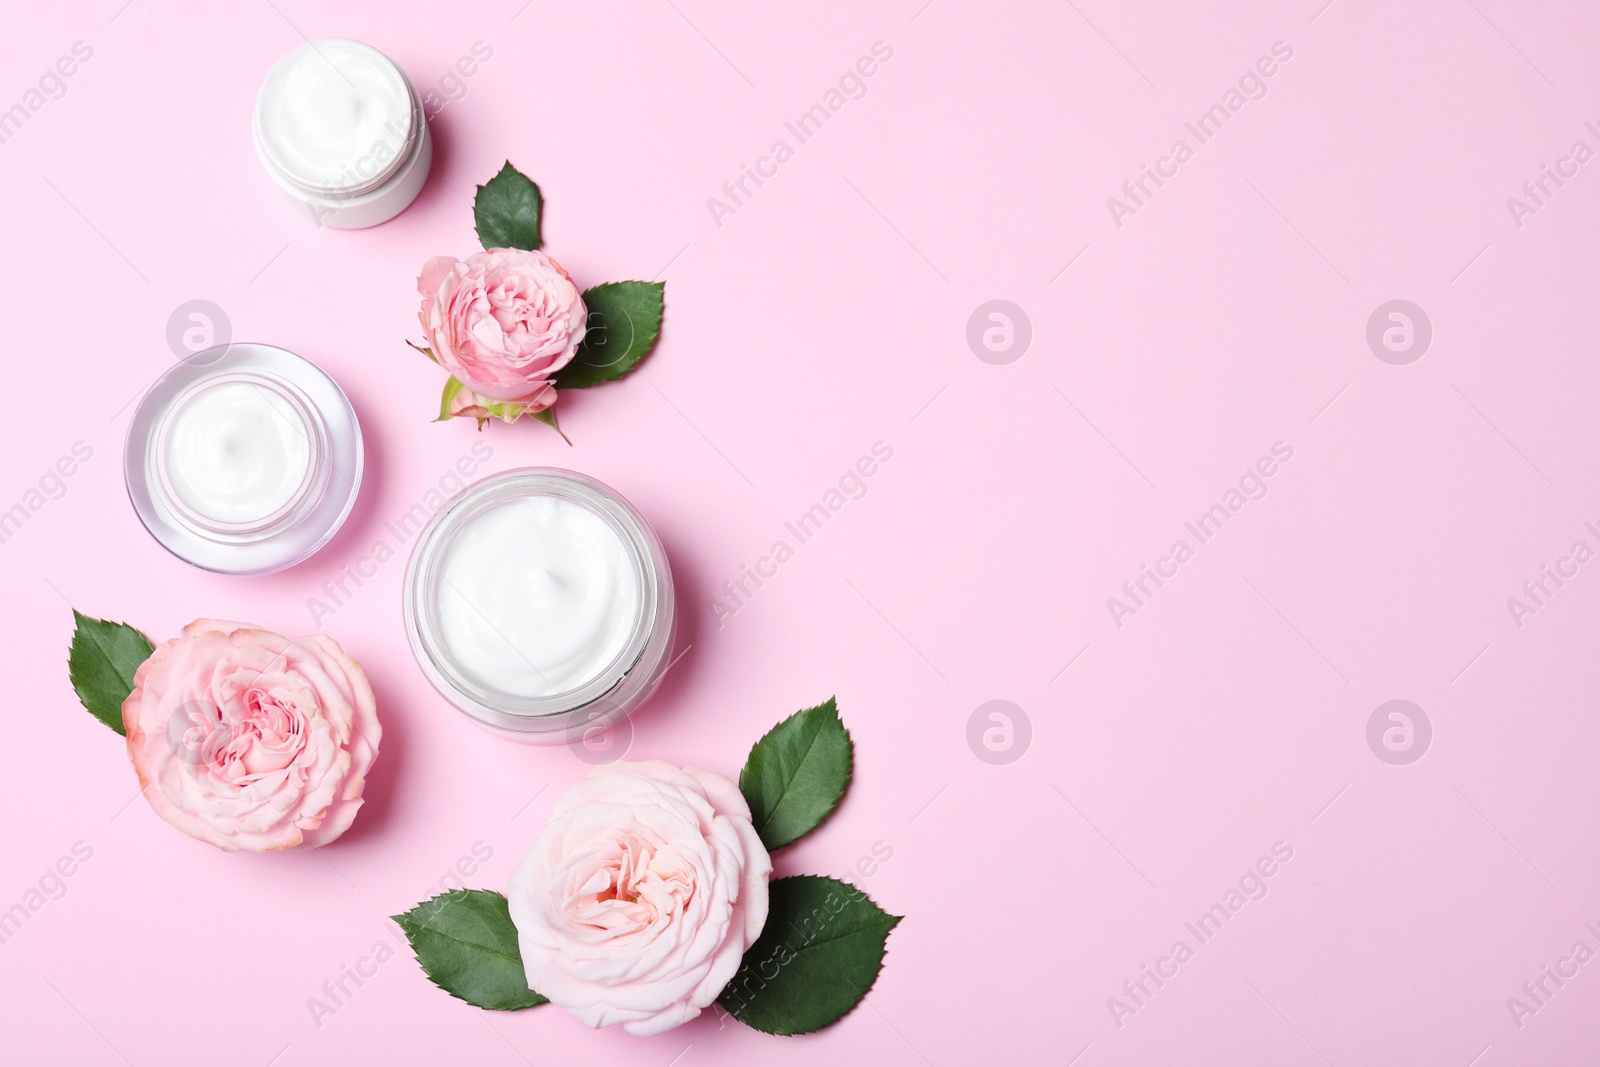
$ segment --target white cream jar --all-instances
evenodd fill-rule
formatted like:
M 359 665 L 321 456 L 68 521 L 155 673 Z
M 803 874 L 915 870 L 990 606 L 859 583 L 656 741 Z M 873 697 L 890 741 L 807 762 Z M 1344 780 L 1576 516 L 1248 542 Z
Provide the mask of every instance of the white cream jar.
M 372 47 L 353 40 L 333 38 L 305 44 L 280 60 L 269 72 L 257 95 L 252 132 L 258 156 L 278 186 L 314 223 L 339 228 L 363 228 L 387 221 L 408 206 L 421 190 L 431 165 L 432 143 L 420 99 L 405 73 L 391 59 Z
M 524 468 L 495 475 L 469 486 L 442 508 L 419 535 L 405 578 L 404 599 L 407 630 L 416 659 L 435 688 L 459 709 L 502 735 L 537 743 L 572 743 L 621 721 L 650 696 L 669 664 L 675 628 L 675 599 L 670 569 L 658 538 L 637 511 L 612 489 L 582 474 L 550 468 Z
M 204 569 L 231 574 L 265 574 L 286 568 L 310 555 L 333 535 L 354 505 L 362 474 L 363 452 L 359 424 L 345 394 L 321 369 L 296 354 L 266 345 L 234 344 L 198 352 L 169 369 L 142 398 L 131 419 L 124 455 L 124 472 L 130 499 L 140 520 L 156 540 L 178 557 Z

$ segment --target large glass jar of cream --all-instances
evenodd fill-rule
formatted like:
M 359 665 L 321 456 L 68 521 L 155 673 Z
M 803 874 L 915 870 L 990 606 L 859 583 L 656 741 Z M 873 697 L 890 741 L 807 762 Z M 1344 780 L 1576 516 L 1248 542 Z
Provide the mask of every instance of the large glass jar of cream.
M 354 411 L 340 387 L 316 365 L 287 350 L 259 344 L 233 344 L 201 351 L 174 365 L 146 393 L 132 415 L 124 453 L 124 477 L 136 513 L 151 535 L 176 556 L 207 570 L 244 575 L 272 573 L 303 560 L 332 537 L 354 505 L 363 470 L 362 438 Z
M 671 573 L 659 539 L 640 514 L 614 490 L 582 474 L 551 468 L 522 468 L 492 476 L 467 487 L 436 514 L 418 537 L 404 583 L 404 609 L 408 634 L 417 662 L 437 690 L 460 710 L 504 736 L 537 743 L 572 743 L 621 721 L 650 696 L 669 665 L 675 627 L 675 600 Z
M 253 122 L 254 145 L 264 166 L 283 192 L 320 227 L 361 228 L 385 222 L 407 207 L 422 189 L 431 163 L 432 143 L 419 96 L 401 68 L 377 49 L 353 40 L 334 38 L 308 43 L 288 54 L 269 72 L 258 93 Z

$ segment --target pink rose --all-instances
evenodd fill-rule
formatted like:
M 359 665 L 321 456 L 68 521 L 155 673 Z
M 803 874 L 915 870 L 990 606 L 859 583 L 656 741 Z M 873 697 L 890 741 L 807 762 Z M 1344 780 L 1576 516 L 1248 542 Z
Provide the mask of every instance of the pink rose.
M 573 356 L 586 331 L 586 309 L 576 284 L 558 262 L 542 252 L 513 249 L 491 249 L 460 261 L 448 256 L 430 258 L 417 282 L 422 298 L 420 320 L 435 358 L 472 392 L 492 400 L 522 402 L 537 412 L 555 402 L 555 388 L 548 382 Z
M 160 816 L 184 832 L 227 851 L 263 851 L 330 843 L 349 828 L 360 806 L 365 778 L 376 757 L 381 734 L 373 693 L 363 669 L 326 636 L 314 635 L 297 641 L 235 623 L 199 619 L 183 629 L 180 637 L 162 643 L 136 671 L 133 691 L 122 704 L 127 747 L 147 799 Z
M 766 921 L 771 860 L 751 822 L 748 805 L 734 783 L 713 773 L 651 761 L 615 763 L 599 768 L 557 800 L 542 835 L 511 876 L 508 898 L 529 986 L 591 1027 L 620 1024 L 631 1033 L 650 1036 L 694 1019 L 724 989 Z

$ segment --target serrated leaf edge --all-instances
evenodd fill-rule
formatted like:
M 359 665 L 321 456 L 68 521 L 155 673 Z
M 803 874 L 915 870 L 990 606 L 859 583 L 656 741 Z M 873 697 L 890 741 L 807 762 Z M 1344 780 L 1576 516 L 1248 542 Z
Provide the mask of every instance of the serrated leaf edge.
M 533 187 L 536 204 L 537 218 L 535 224 L 536 238 L 530 251 L 539 249 L 543 244 L 543 212 L 545 199 L 542 190 L 536 182 L 506 160 L 501 168 L 486 182 L 476 185 L 472 205 L 474 221 L 473 229 L 475 235 L 485 250 L 504 247 L 516 247 L 503 245 L 492 245 L 486 240 L 479 227 L 477 216 L 477 198 L 488 185 L 505 175 L 508 171 L 527 182 Z
M 409 911 L 389 917 L 407 931 L 413 928 L 424 930 L 474 948 L 480 949 L 491 955 L 513 962 L 521 963 L 520 953 L 514 956 L 498 951 L 491 947 L 450 935 L 434 927 L 425 924 L 411 917 L 409 913 L 441 899 L 452 901 L 469 899 L 472 893 L 493 893 L 500 896 L 504 899 L 504 895 L 493 890 L 474 890 L 462 889 L 448 891 L 420 902 Z
M 423 960 L 411 938 L 413 931 L 421 931 L 480 950 L 499 959 L 522 966 L 520 954 L 512 956 L 491 947 L 459 938 L 422 923 L 411 917 L 410 912 L 442 899 L 451 901 L 468 898 L 474 892 L 495 893 L 503 898 L 504 894 L 494 890 L 462 890 L 447 891 L 419 902 L 406 912 L 390 916 L 406 936 L 407 943 L 420 969 L 431 984 L 454 998 L 481 1010 L 500 1010 L 507 1011 L 524 1010 L 549 1003 L 548 999 L 529 987 L 530 994 L 541 999 L 535 1003 L 516 1008 L 492 1008 L 474 1002 L 442 983 Z
M 88 707 L 79 690 L 78 676 L 73 667 L 72 655 L 85 622 L 123 627 L 139 635 L 151 649 L 145 659 L 154 654 L 155 645 L 143 631 L 125 622 L 93 618 L 85 615 L 73 607 L 72 611 L 74 619 L 74 631 L 69 643 L 68 667 L 69 681 L 82 707 L 96 720 L 107 726 L 120 736 L 126 737 L 126 728 L 118 714 L 115 722 L 104 719 Z M 120 668 L 98 643 L 94 642 L 85 635 L 85 648 L 91 648 L 109 665 L 120 672 Z M 129 692 L 118 702 L 119 706 L 136 687 L 136 683 L 130 682 Z M 135 677 L 142 660 L 134 666 L 133 673 Z
M 666 281 L 647 281 L 639 279 L 624 279 L 616 281 L 599 283 L 584 290 L 582 295 L 587 309 L 590 294 L 599 289 L 623 285 L 639 285 L 653 287 L 657 290 L 659 298 L 653 324 L 651 341 L 626 369 L 614 376 L 579 385 L 560 380 L 566 367 L 551 380 L 558 388 L 585 389 L 617 381 L 633 373 L 654 349 L 660 338 L 660 332 L 665 313 L 664 293 Z M 585 349 L 581 342 L 579 349 L 567 367 L 597 367 L 601 365 L 582 363 L 581 356 Z M 635 337 L 639 331 L 630 318 L 630 326 Z
M 755 826 L 758 836 L 763 836 L 763 844 L 771 852 L 796 844 L 820 828 L 836 810 L 848 792 L 854 776 L 854 742 L 849 730 L 844 724 L 837 708 L 837 695 L 811 708 L 802 709 L 786 717 L 771 728 L 751 747 L 750 754 L 785 724 L 801 715 L 827 707 L 832 706 L 834 720 L 838 722 L 846 740 L 849 763 L 845 776 L 844 785 L 813 826 L 796 838 L 777 846 L 768 846 L 763 833 L 764 826 Z M 746 756 L 745 767 L 740 770 L 739 783 L 742 795 L 745 769 L 749 766 L 750 756 Z M 802 765 L 816 743 L 814 737 L 801 761 Z M 822 876 L 797 876 L 791 877 L 826 877 Z
M 729 1012 L 730 1016 L 756 1032 L 778 1037 L 803 1036 L 820 1032 L 843 1021 L 856 1011 L 865 1000 L 867 995 L 875 988 L 877 980 L 881 977 L 889 956 L 887 945 L 888 930 L 884 935 L 884 950 L 880 958 L 877 971 L 865 990 L 857 989 L 857 1000 L 849 1009 L 831 1021 L 820 1026 L 804 1030 L 763 1030 L 748 1023 Z
M 904 918 L 888 912 L 869 895 L 849 883 L 823 875 L 802 874 L 783 877 L 774 881 L 813 880 L 848 886 L 864 897 L 890 921 L 883 931 L 883 947 L 876 971 L 865 990 L 857 989 L 857 998 L 854 1004 L 842 1014 L 820 1026 L 805 1030 L 763 1030 L 745 1021 L 723 1007 L 729 1016 L 756 1032 L 776 1036 L 803 1036 L 821 1031 L 839 1023 L 857 1010 L 866 997 L 875 987 L 889 958 L 888 937 Z M 806 948 L 870 931 L 857 930 L 825 941 L 809 943 Z M 721 991 L 714 1003 L 720 1004 Z

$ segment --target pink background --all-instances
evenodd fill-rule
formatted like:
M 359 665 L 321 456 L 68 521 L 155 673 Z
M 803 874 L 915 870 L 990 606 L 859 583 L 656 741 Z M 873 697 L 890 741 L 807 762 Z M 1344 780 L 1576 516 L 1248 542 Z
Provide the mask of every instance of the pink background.
M 1506 1002 L 1600 926 L 1598 564 L 1589 564 L 1519 629 L 1505 602 L 1600 520 L 1594 355 L 1600 163 L 1587 164 L 1518 228 L 1505 202 L 1600 119 L 1593 5 L 1479 0 L 1012 4 L 873 0 L 770 11 L 710 0 L 586 4 L 238 3 L 100 0 L 11 10 L 0 43 L 0 107 L 9 107 L 81 39 L 94 53 L 0 150 L 10 401 L 0 432 L 0 509 L 16 504 L 80 440 L 94 456 L 0 548 L 5 589 L 2 910 L 81 840 L 93 856 L 0 950 L 0 1002 L 10 1060 L 81 1064 L 518 1063 L 972 1063 L 1571 1064 L 1592 1062 L 1600 1031 L 1600 962 L 1588 962 L 1519 1026 Z M 491 426 L 488 472 L 533 463 L 579 468 L 622 490 L 659 526 L 680 585 L 685 654 L 636 724 L 631 753 L 736 772 L 751 742 L 781 716 L 836 693 L 857 745 L 857 779 L 837 816 L 778 860 L 779 873 L 847 874 L 877 845 L 894 853 L 863 885 L 903 921 L 869 1004 L 818 1037 L 775 1039 L 709 1017 L 654 1039 L 588 1031 L 556 1009 L 484 1014 L 438 992 L 403 951 L 318 1025 L 307 1002 L 395 933 L 384 917 L 430 894 L 476 843 L 493 856 L 468 882 L 500 888 L 558 793 L 588 770 L 569 750 L 518 746 L 479 731 L 430 691 L 407 649 L 398 603 L 405 549 L 323 624 L 374 677 L 386 732 L 365 810 L 351 834 L 317 854 L 225 855 L 172 831 L 141 803 L 117 738 L 79 709 L 65 676 L 71 605 L 166 636 L 197 615 L 236 616 L 292 635 L 313 629 L 308 606 L 479 439 L 472 423 L 431 424 L 442 375 L 401 342 L 418 337 L 414 276 L 428 255 L 474 251 L 468 195 L 509 157 L 545 190 L 547 247 L 584 283 L 663 275 L 670 283 L 663 341 L 634 377 L 560 402 L 572 449 L 540 425 Z M 351 522 L 311 561 L 269 579 L 229 579 L 188 568 L 149 540 L 126 503 L 119 461 L 129 403 L 168 366 L 167 317 L 192 298 L 225 308 L 236 338 L 288 346 L 326 367 L 350 393 L 366 431 L 368 476 Z M 480 40 L 494 53 L 436 117 L 433 178 L 405 215 L 369 232 L 319 231 L 281 203 L 250 147 L 249 115 L 259 78 L 303 37 L 354 36 L 390 52 L 426 91 Z M 1280 439 L 1293 460 L 1120 629 L 1105 604 Z M 717 621 L 711 601 L 879 440 L 894 457 L 734 615 Z M 1392 367 L 1367 348 L 1367 316 L 1396 297 L 1426 309 L 1435 339 L 1420 362 Z M 1424 708 L 1435 736 L 1420 762 L 1392 767 L 1367 747 L 1368 716 L 1397 697 Z M 1017 363 L 982 363 L 964 339 L 973 309 L 999 297 L 1026 310 L 1034 341 Z M 968 717 L 992 698 L 1020 705 L 1034 734 L 1021 760 L 992 766 L 968 748 Z M 1209 144 L 1184 130 L 1278 40 L 1294 54 Z M 894 54 L 807 145 L 784 130 L 879 40 Z M 1184 929 L 1281 840 L 1294 854 L 1208 945 Z M 1105 201 L 1182 136 L 1196 154 L 1119 229 Z M 795 156 L 718 226 L 706 202 L 781 137 Z M 1119 1027 L 1106 1003 L 1182 937 L 1196 954 Z

